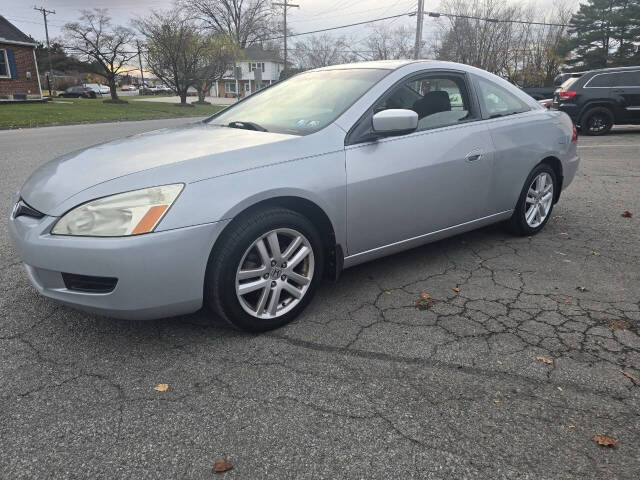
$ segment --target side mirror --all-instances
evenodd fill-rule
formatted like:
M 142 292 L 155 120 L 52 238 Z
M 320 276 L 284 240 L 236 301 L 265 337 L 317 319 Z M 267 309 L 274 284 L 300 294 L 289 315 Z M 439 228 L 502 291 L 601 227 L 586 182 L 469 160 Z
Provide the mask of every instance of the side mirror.
M 418 115 L 415 111 L 406 109 L 387 109 L 374 114 L 372 120 L 373 132 L 380 135 L 397 135 L 414 131 L 418 125 Z

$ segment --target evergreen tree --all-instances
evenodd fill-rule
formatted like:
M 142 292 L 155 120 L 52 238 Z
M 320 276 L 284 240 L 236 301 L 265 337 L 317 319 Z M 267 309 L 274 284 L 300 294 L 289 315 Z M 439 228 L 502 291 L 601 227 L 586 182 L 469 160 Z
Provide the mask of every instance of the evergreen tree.
M 572 16 L 570 32 L 574 35 L 572 42 L 572 57 L 567 63 L 583 70 L 625 65 L 631 64 L 639 58 L 638 41 L 640 37 L 640 0 L 588 0 L 587 3 L 581 4 L 579 10 Z

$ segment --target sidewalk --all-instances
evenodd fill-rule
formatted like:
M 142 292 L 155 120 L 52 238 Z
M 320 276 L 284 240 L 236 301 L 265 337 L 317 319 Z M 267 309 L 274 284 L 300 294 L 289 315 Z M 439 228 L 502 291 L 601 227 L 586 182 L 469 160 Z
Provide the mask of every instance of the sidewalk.
M 127 100 L 140 101 L 152 102 L 171 103 L 180 103 L 180 96 L 168 97 L 164 96 L 154 97 L 146 97 L 146 96 L 142 98 L 134 98 L 128 97 Z M 205 100 L 213 105 L 230 105 L 235 103 L 236 99 L 232 98 L 214 97 L 206 97 Z M 187 97 L 187 103 L 191 103 L 196 101 L 199 99 L 195 96 Z

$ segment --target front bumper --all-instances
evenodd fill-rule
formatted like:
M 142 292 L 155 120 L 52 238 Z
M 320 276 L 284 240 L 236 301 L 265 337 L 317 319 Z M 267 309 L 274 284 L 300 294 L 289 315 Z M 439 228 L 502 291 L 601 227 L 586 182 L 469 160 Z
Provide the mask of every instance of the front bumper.
M 15 243 L 18 254 L 25 264 L 30 280 L 39 292 L 48 297 L 79 308 L 112 317 L 138 320 L 168 317 L 193 312 L 202 307 L 204 281 L 206 266 L 213 244 L 227 222 L 218 222 L 136 236 L 107 238 L 62 236 L 48 234 L 57 218 L 48 216 L 41 219 L 23 216 L 9 219 L 9 231 Z M 62 272 L 80 275 L 117 278 L 116 288 L 107 293 L 87 293 L 66 288 L 62 276 Z

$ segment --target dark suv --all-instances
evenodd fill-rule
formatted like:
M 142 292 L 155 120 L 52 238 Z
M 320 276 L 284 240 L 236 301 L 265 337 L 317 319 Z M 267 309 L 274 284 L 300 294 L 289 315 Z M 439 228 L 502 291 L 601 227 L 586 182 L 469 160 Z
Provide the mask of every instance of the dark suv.
M 552 108 L 566 112 L 580 129 L 582 133 L 589 135 L 603 135 L 610 131 L 614 124 L 640 124 L 640 66 L 636 67 L 624 67 L 595 70 L 569 76 L 554 94 Z

